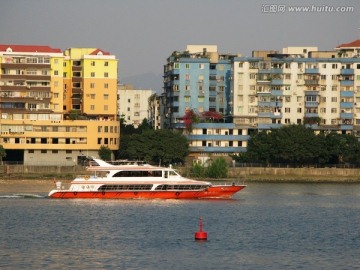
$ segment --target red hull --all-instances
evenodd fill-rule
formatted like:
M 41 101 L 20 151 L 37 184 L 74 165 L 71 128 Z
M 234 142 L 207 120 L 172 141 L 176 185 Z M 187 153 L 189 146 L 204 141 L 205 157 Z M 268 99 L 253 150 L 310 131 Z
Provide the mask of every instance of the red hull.
M 50 195 L 51 198 L 66 199 L 88 198 L 109 199 L 190 199 L 213 198 L 230 198 L 231 196 L 245 187 L 245 185 L 240 185 L 232 186 L 214 186 L 210 187 L 206 190 L 198 191 L 135 191 L 102 191 L 104 192 L 96 191 L 83 191 L 77 192 L 61 190 L 55 192 Z

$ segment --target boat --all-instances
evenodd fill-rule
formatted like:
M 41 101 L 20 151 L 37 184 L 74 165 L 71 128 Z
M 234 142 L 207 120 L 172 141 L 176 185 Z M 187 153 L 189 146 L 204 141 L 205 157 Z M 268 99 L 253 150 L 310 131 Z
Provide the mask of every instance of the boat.
M 63 199 L 91 198 L 102 199 L 195 199 L 218 198 L 230 198 L 237 192 L 246 187 L 246 185 L 233 183 L 214 185 L 211 182 L 194 180 L 183 177 L 174 169 L 171 166 L 167 167 L 154 166 L 147 164 L 135 163 L 115 165 L 111 164 L 99 159 L 93 159 L 92 165 L 87 167 L 87 171 L 92 172 L 92 175 L 87 175 L 77 176 L 71 183 L 70 187 L 67 190 L 60 181 L 54 181 L 56 187 L 48 193 L 48 197 L 52 198 Z

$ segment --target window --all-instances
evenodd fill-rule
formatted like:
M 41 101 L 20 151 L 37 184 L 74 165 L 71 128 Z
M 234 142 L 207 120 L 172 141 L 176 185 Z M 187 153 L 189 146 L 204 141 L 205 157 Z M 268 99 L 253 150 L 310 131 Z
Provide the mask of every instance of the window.
M 90 105 L 90 110 L 95 110 L 95 105 Z
M 109 87 L 108 83 L 105 83 L 104 86 L 105 89 L 108 89 L 108 85 Z
M 95 66 L 95 61 L 91 61 L 91 66 Z
M 104 66 L 109 66 L 109 65 L 108 61 L 105 61 L 104 64 Z
M 108 111 L 108 105 L 104 105 L 104 111 Z
M 55 76 L 58 76 L 59 75 L 59 71 L 57 70 L 55 70 L 54 73 Z
M 104 100 L 108 100 L 109 96 L 108 94 L 104 94 Z
M 95 72 L 91 72 L 91 76 L 90 74 L 91 77 L 95 77 Z
M 105 72 L 104 75 L 104 77 L 109 77 L 108 72 Z
M 188 69 L 190 69 L 190 64 L 185 64 L 185 68 Z
M 90 83 L 90 88 L 95 88 L 95 83 Z

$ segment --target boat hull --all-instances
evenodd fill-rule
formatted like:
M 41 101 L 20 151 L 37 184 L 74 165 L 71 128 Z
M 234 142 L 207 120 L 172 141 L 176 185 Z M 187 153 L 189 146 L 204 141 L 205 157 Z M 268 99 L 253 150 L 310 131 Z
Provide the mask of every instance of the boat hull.
M 193 199 L 216 198 L 231 198 L 235 193 L 239 191 L 245 187 L 245 185 L 221 185 L 217 186 L 212 186 L 204 190 L 197 191 L 193 190 L 179 191 L 81 191 L 59 190 L 54 190 L 49 193 L 49 198 L 66 199 L 87 199 L 91 198 L 100 199 Z

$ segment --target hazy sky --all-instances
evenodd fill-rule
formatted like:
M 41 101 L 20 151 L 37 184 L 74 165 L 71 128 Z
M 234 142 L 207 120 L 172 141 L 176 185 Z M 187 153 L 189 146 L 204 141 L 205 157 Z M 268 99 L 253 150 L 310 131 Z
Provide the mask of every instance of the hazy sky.
M 208 44 L 217 45 L 220 53 L 240 53 L 245 56 L 250 56 L 253 49 L 281 49 L 288 46 L 316 46 L 323 50 L 330 50 L 342 43 L 360 39 L 360 0 L 345 0 L 341 1 L 323 0 L 290 1 L 282 0 L 243 1 L 237 0 L 66 0 L 0 0 L 0 44 L 15 44 L 46 45 L 64 50 L 70 47 L 89 47 L 100 48 L 113 54 L 119 59 L 119 75 L 121 83 L 131 83 L 140 88 L 161 88 L 163 67 L 168 56 L 175 50 L 185 50 L 187 44 Z M 290 12 L 291 6 L 320 7 L 324 11 L 303 12 Z M 352 12 L 326 12 L 335 7 L 354 7 Z M 140 78 L 149 78 L 148 82 L 144 81 Z M 149 74 L 156 75 L 151 80 Z

